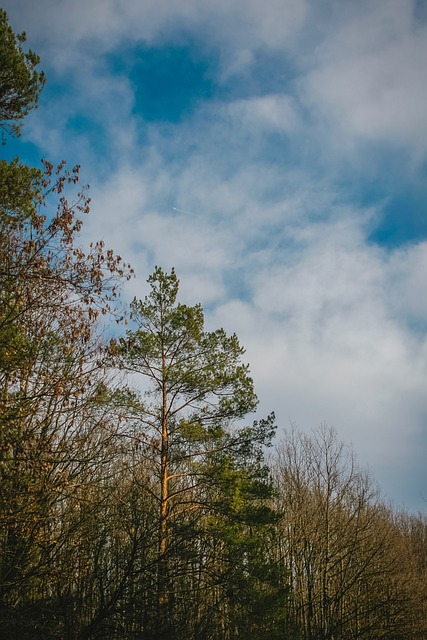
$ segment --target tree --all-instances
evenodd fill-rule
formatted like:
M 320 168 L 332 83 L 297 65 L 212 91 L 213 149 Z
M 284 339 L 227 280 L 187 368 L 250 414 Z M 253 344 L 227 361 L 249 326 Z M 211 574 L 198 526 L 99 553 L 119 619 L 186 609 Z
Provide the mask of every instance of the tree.
M 19 618 L 19 608 L 30 611 L 39 600 L 43 589 L 52 596 L 47 579 L 57 573 L 58 550 L 63 548 L 76 526 L 75 518 L 71 528 L 64 527 L 60 517 L 66 504 L 76 503 L 77 497 L 72 494 L 83 483 L 92 484 L 99 476 L 98 470 L 110 455 L 114 430 L 97 398 L 100 390 L 107 382 L 104 363 L 105 343 L 100 339 L 97 318 L 114 312 L 120 280 L 130 275 L 128 267 L 99 241 L 86 254 L 76 243 L 82 223 L 77 215 L 89 212 L 89 200 L 82 189 L 73 203 L 67 201 L 63 191 L 78 183 L 78 167 L 68 173 L 62 164 L 55 173 L 51 164 L 45 163 L 46 173 L 38 182 L 30 169 L 24 181 L 28 187 L 28 192 L 5 188 L 0 206 L 1 239 L 0 244 L 0 586 L 2 626 L 7 629 L 7 620 Z M 51 198 L 59 194 L 59 205 L 49 221 L 36 208 L 47 203 L 44 192 Z M 29 187 L 28 176 L 34 182 L 34 190 Z
M 5 133 L 15 136 L 21 136 L 22 120 L 33 108 L 37 107 L 38 97 L 45 84 L 45 74 L 36 70 L 41 58 L 32 51 L 24 52 L 22 45 L 26 42 L 26 33 L 15 34 L 8 22 L 7 12 L 0 8 L 0 126 L 4 138 Z
M 334 430 L 324 426 L 309 436 L 293 430 L 279 446 L 274 475 L 278 498 L 278 509 L 281 514 L 278 536 L 281 561 L 287 569 L 291 586 L 290 622 L 300 631 L 303 640 L 329 640 L 375 638 L 412 638 L 411 630 L 415 610 L 411 608 L 406 576 L 410 563 L 403 569 L 403 548 L 407 545 L 398 534 L 388 511 L 381 501 L 376 487 L 367 474 L 357 466 L 352 450 L 339 441 Z
M 287 608 L 287 588 L 278 573 L 280 569 L 274 558 L 274 546 L 276 526 L 276 513 L 271 507 L 272 490 L 269 469 L 256 454 L 234 457 L 226 454 L 213 461 L 212 468 L 215 479 L 201 524 L 197 547 L 200 551 L 200 559 L 194 558 L 201 568 L 196 574 L 200 576 L 203 599 L 199 599 L 198 615 L 195 638 L 210 640 L 250 637 L 257 640 L 281 637 L 275 632 L 283 630 L 276 625 Z
M 220 472 L 228 456 L 237 459 L 257 447 L 269 443 L 273 432 L 272 418 L 249 427 L 239 427 L 237 422 L 257 407 L 257 400 L 247 366 L 240 361 L 244 352 L 235 334 L 229 337 L 222 328 L 209 333 L 204 330 L 204 316 L 200 304 L 190 307 L 177 302 L 179 283 L 174 270 L 168 273 L 157 267 L 148 280 L 151 290 L 143 302 L 134 300 L 130 308 L 138 329 L 127 332 L 127 339 L 117 344 L 118 363 L 122 369 L 133 375 L 137 375 L 147 382 L 145 400 L 139 393 L 134 396 L 133 419 L 139 426 L 138 436 L 149 457 L 153 459 L 157 469 L 158 539 L 157 621 L 173 620 L 173 591 L 170 573 L 174 556 L 175 567 L 185 537 L 188 544 L 191 527 L 186 526 L 184 536 L 179 535 L 180 528 L 192 513 L 197 518 L 208 509 L 212 487 L 221 476 Z M 157 630 L 161 637 L 172 632 L 164 627 Z

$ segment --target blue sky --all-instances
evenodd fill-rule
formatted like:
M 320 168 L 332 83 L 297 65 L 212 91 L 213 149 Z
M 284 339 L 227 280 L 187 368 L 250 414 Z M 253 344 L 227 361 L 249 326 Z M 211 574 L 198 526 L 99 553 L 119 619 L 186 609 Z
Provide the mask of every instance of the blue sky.
M 26 30 L 29 45 L 40 54 L 48 81 L 37 111 L 28 116 L 21 139 L 2 148 L 5 158 L 16 154 L 35 165 L 41 157 L 81 164 L 83 180 L 90 183 L 93 207 L 84 232 L 84 241 L 101 237 L 133 265 L 138 275 L 124 294 L 144 297 L 145 281 L 155 264 L 178 270 L 185 302 L 204 304 L 209 328 L 223 327 L 237 333 L 246 350 L 263 414 L 275 410 L 279 426 L 294 424 L 307 431 L 323 422 L 334 426 L 396 505 L 425 511 L 427 503 L 426 451 L 427 447 L 427 64 L 427 3 L 413 0 L 262 0 L 7 0 L 2 3 L 16 32 Z

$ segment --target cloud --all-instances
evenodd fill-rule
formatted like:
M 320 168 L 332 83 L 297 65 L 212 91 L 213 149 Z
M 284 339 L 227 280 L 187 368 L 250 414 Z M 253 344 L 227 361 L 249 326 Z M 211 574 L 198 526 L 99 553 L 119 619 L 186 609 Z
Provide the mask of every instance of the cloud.
M 427 26 L 414 22 L 412 2 L 395 1 L 370 5 L 367 12 L 360 11 L 351 21 L 338 24 L 318 46 L 310 68 L 300 79 L 301 94 L 307 105 L 325 120 L 329 129 L 341 136 L 348 136 L 402 146 L 411 150 L 418 160 L 423 160 L 427 150 L 427 115 L 424 106 L 427 99 L 427 79 L 424 61 L 427 56 Z
M 359 164 L 361 152 L 366 158 L 366 148 L 360 146 L 364 141 L 392 145 L 409 150 L 413 162 L 418 166 L 426 154 L 427 126 L 426 103 L 427 85 L 423 61 L 427 53 L 426 26 L 414 18 L 414 4 L 405 0 L 393 0 L 378 3 L 338 4 L 269 0 L 266 5 L 258 0 L 206 3 L 184 0 L 138 3 L 131 0 L 95 0 L 90 3 L 77 0 L 71 5 L 43 0 L 36 7 L 22 0 L 16 0 L 8 10 L 14 20 L 23 15 L 35 50 L 42 49 L 49 73 L 67 78 L 73 95 L 73 101 L 51 99 L 53 120 L 62 129 L 72 115 L 71 108 L 77 108 L 89 114 L 98 113 L 103 127 L 114 127 L 114 118 L 122 111 L 121 129 L 131 117 L 134 99 L 129 80 L 112 73 L 107 64 L 112 53 L 119 58 L 133 47 L 158 47 L 172 43 L 202 47 L 205 55 L 219 61 L 215 78 L 218 83 L 230 82 L 233 77 L 245 75 L 250 88 L 260 51 L 277 51 L 281 56 L 273 62 L 279 69 L 263 68 L 264 84 L 271 73 L 283 77 L 282 86 L 273 92 L 260 86 L 257 95 L 237 99 L 233 106 L 235 117 L 246 111 L 245 127 L 256 119 L 272 131 L 289 134 L 294 127 L 304 127 L 305 139 L 300 148 L 321 156 L 324 163 L 341 163 L 344 156 L 350 165 Z M 53 147 L 59 146 L 51 134 L 40 131 L 37 142 L 50 140 Z M 86 100 L 86 107 L 79 103 L 79 95 Z
M 223 327 L 237 333 L 247 352 L 263 414 L 276 410 L 280 426 L 293 421 L 306 430 L 322 422 L 331 423 L 397 497 L 418 503 L 414 493 L 423 483 L 424 463 L 419 452 L 425 442 L 427 369 L 425 273 L 427 269 L 427 244 L 423 239 L 403 247 L 376 246 L 370 238 L 396 185 L 403 190 L 412 188 L 411 172 L 421 177 L 426 138 L 425 24 L 414 17 L 414 3 L 405 0 L 347 3 L 268 0 L 236 0 L 232 2 L 99 0 L 67 2 L 6 0 L 6 9 L 28 32 L 32 46 L 48 62 L 51 90 L 25 128 L 26 134 L 45 154 L 82 163 L 84 180 L 92 183 L 93 208 L 84 232 L 84 242 L 100 237 L 135 267 L 138 278 L 126 287 L 126 297 L 146 295 L 145 279 L 156 264 L 177 270 L 185 303 L 203 302 L 209 328 Z M 183 113 L 179 121 L 145 120 L 138 108 L 130 73 L 135 63 L 136 49 L 186 46 L 210 67 L 214 93 Z M 413 161 L 409 168 L 400 164 L 398 148 Z M 374 187 L 380 196 L 369 196 Z
M 416 244 L 396 249 L 391 256 L 388 264 L 386 289 L 389 293 L 389 302 L 394 314 L 401 322 L 406 323 L 413 330 L 423 332 L 427 329 L 427 297 L 419 294 L 425 285 L 425 276 L 427 272 L 427 242 L 420 242 Z
M 262 135 L 266 130 L 277 133 L 294 133 L 301 125 L 301 121 L 295 101 L 291 96 L 285 95 L 266 95 L 264 96 L 241 100 L 236 100 L 228 106 L 228 112 L 233 119 L 238 122 L 244 122 L 245 127 L 255 127 L 258 132 Z
M 265 0 L 262 4 L 257 0 L 235 0 L 231 3 L 225 0 L 209 0 L 203 4 L 196 0 L 145 0 L 143 4 L 132 0 L 75 0 L 72 6 L 50 0 L 42 0 L 35 6 L 31 6 L 24 0 L 16 0 L 12 3 L 6 0 L 6 7 L 13 21 L 24 14 L 33 40 L 45 40 L 47 46 L 53 46 L 56 55 L 52 62 L 55 67 L 65 69 L 74 64 L 69 52 L 92 51 L 99 55 L 123 45 L 142 41 L 149 44 L 155 44 L 183 33 L 198 33 L 200 37 L 228 51 L 248 51 L 262 47 L 275 48 L 286 46 L 303 25 L 310 6 L 305 0 Z
M 206 199 L 206 191 L 216 192 L 216 206 L 231 216 L 216 220 L 191 207 L 191 215 L 153 207 L 153 185 L 149 175 L 144 177 L 144 168 L 123 170 L 110 185 L 103 185 L 97 197 L 93 233 L 102 228 L 115 246 L 138 266 L 139 280 L 132 284 L 132 293 L 141 298 L 145 290 L 142 280 L 158 262 L 166 268 L 175 266 L 182 283 L 182 296 L 189 305 L 201 300 L 205 308 L 209 327 L 225 326 L 228 331 L 237 333 L 247 352 L 264 413 L 275 409 L 282 427 L 293 421 L 306 430 L 324 421 L 336 426 L 344 438 L 353 442 L 359 455 L 385 478 L 395 465 L 411 460 L 422 432 L 426 410 L 425 401 L 427 344 L 423 333 L 414 334 L 406 322 L 414 316 L 426 322 L 427 308 L 420 302 L 426 258 L 426 246 L 422 244 L 390 253 L 366 242 L 370 218 L 376 213 L 348 207 L 339 209 L 332 200 L 330 220 L 301 218 L 306 213 L 304 199 L 299 200 L 298 215 L 289 218 L 281 252 L 250 247 L 253 237 L 259 235 L 264 221 L 279 215 L 267 206 L 253 218 L 249 206 L 255 192 L 248 186 L 254 177 L 247 168 L 224 188 L 222 176 L 212 172 L 206 185 L 207 165 L 203 168 L 199 157 L 199 171 L 194 170 L 197 162 L 172 175 L 160 157 L 151 169 L 157 181 L 154 191 L 180 194 L 191 193 L 192 203 Z M 297 200 L 282 203 L 283 210 L 297 208 Z M 239 206 L 243 213 L 234 218 Z
M 363 464 L 369 463 L 375 475 L 399 501 L 418 500 L 416 484 L 421 491 L 425 484 L 424 465 L 417 452 L 425 437 L 427 367 L 426 363 L 427 345 L 425 334 L 414 335 L 394 312 L 393 297 L 398 297 L 406 284 L 396 290 L 389 255 L 362 242 L 364 235 L 351 226 L 313 224 L 304 248 L 252 275 L 253 295 L 249 301 L 230 301 L 218 306 L 215 313 L 216 322 L 236 331 L 245 346 L 264 414 L 275 409 L 279 426 L 286 427 L 292 421 L 306 431 L 324 421 L 338 428 L 341 437 L 352 443 Z M 395 258 L 401 270 L 409 273 L 419 256 L 399 253 Z M 395 468 L 412 470 L 396 477 Z

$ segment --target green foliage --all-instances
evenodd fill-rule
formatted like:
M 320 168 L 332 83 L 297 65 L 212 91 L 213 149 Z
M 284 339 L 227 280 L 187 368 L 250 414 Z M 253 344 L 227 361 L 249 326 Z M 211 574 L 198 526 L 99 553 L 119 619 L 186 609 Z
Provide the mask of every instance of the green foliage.
M 152 393 L 157 396 L 166 390 L 168 397 L 167 416 L 183 415 L 194 424 L 208 426 L 242 417 L 255 410 L 257 403 L 252 380 L 248 374 L 248 367 L 240 362 L 244 352 L 235 335 L 228 336 L 223 329 L 212 332 L 204 332 L 204 313 L 200 305 L 191 307 L 175 302 L 180 284 L 173 269 L 169 275 L 158 267 L 148 280 L 152 292 L 142 301 L 134 300 L 131 306 L 133 316 L 138 326 L 136 332 L 128 331 L 126 346 L 122 350 L 122 366 L 128 370 L 137 372 L 150 380 Z
M 26 33 L 15 34 L 9 24 L 6 12 L 0 8 L 0 126 L 3 135 L 7 133 L 14 136 L 21 135 L 22 120 L 33 108 L 37 107 L 38 97 L 45 84 L 45 77 L 43 72 L 39 72 L 36 68 L 40 61 L 39 57 L 32 51 L 25 52 L 22 45 L 26 42 Z
M 17 157 L 12 162 L 0 161 L 0 228 L 5 224 L 10 226 L 14 222 L 18 223 L 24 219 L 30 218 L 36 214 L 37 206 L 42 201 L 42 183 L 43 173 L 40 169 L 29 167 L 20 163 Z

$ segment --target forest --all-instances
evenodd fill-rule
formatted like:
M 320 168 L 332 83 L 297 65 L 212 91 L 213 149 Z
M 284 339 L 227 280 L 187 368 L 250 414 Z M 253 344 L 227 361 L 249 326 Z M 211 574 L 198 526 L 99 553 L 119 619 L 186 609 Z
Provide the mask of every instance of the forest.
M 28 167 L 17 158 L 0 166 L 0 639 L 42 640 L 164 640 L 282 640 L 421 640 L 427 637 L 427 517 L 394 509 L 383 498 L 375 480 L 358 464 L 354 451 L 326 424 L 308 434 L 296 428 L 276 428 L 274 413 L 254 421 L 258 400 L 239 338 L 222 330 L 206 331 L 202 306 L 180 303 L 178 275 L 156 266 L 148 278 L 148 296 L 129 305 L 120 298 L 121 288 L 134 274 L 131 266 L 100 240 L 82 249 L 81 228 L 90 210 L 88 191 L 80 182 L 79 167 L 55 166 L 45 159 L 41 168 Z M 4 144 L 21 133 L 24 118 L 37 104 L 45 83 L 38 55 L 25 49 L 25 34 L 14 34 L 4 10 L 0 10 L 0 124 Z

